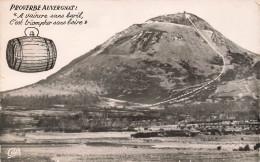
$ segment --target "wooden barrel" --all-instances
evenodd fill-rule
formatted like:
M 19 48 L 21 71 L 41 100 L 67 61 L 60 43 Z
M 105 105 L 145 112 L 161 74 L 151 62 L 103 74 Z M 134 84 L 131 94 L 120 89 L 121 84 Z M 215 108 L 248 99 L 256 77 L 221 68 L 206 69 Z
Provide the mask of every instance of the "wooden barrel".
M 37 36 L 35 36 L 31 32 L 30 36 L 26 36 L 13 39 L 8 42 L 6 53 L 6 57 L 8 65 L 10 68 L 16 70 L 16 71 L 32 73 L 35 72 L 47 71 L 53 68 L 55 64 L 57 55 L 57 53 L 55 45 L 53 41 L 49 39 Z

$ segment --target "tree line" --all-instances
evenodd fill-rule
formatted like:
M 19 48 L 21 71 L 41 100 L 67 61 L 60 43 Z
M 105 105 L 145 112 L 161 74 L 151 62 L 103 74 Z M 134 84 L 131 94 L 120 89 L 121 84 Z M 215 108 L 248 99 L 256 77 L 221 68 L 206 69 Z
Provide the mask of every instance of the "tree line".
M 97 96 L 89 95 L 91 94 L 78 93 L 80 94 L 70 95 L 62 95 L 50 96 L 46 95 L 38 96 L 13 96 L 7 95 L 1 99 L 1 104 L 3 107 L 8 106 L 26 106 L 31 107 L 48 106 L 52 106 L 56 104 L 71 105 L 91 105 L 96 103 L 100 100 L 99 99 Z

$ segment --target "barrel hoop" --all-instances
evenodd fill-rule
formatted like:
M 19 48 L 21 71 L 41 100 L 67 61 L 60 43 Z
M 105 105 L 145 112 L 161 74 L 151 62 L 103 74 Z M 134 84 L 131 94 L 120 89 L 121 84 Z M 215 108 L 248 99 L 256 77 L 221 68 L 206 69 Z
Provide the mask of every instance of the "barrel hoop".
M 14 67 L 15 69 L 17 62 L 17 58 L 14 63 L 13 69 Z
M 54 66 L 56 60 L 57 54 L 56 47 L 54 43 L 53 42 L 52 40 L 51 42 L 50 42 L 53 48 L 52 51 L 53 52 L 52 56 L 52 60 L 51 67 L 50 66 L 51 70 Z
M 50 58 L 50 52 L 48 43 L 46 39 L 44 38 L 43 38 L 46 44 L 47 49 L 48 57 L 47 65 L 45 71 L 49 70 L 48 69 Z
M 20 62 L 18 67 L 17 70 L 19 70 L 21 66 L 23 58 L 22 59 L 23 55 L 22 46 L 20 41 L 17 37 L 16 40 L 17 40 L 20 47 Z M 15 64 L 16 66 L 16 61 Z
M 15 45 L 14 40 L 10 40 L 8 43 L 7 49 L 8 47 L 7 54 L 7 58 L 9 59 L 10 58 L 9 62 L 8 63 L 9 67 L 14 68 L 15 67 L 16 57 L 15 59 L 14 48 L 14 43 Z
M 13 40 L 13 48 L 12 46 L 14 55 L 13 57 L 14 57 L 13 69 L 15 69 L 17 64 L 18 56 L 16 55 L 15 48 L 16 50 L 15 46 L 16 48 L 15 44 L 16 42 L 17 41 Z

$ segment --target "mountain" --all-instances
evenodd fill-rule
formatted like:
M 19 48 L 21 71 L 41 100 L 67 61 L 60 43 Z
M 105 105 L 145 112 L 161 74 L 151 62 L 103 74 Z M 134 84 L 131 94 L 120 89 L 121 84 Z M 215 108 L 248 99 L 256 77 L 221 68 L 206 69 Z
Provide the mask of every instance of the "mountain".
M 193 102 L 205 102 L 227 98 L 234 100 L 244 100 L 247 98 L 254 100 L 259 100 L 260 70 L 260 56 L 242 48 L 229 40 L 216 30 L 204 20 L 192 14 L 177 13 L 173 14 L 160 16 L 150 19 L 144 23 L 133 25 L 123 31 L 116 34 L 105 42 L 89 52 L 77 58 L 57 72 L 46 79 L 25 87 L 9 91 L 3 92 L 3 96 L 15 96 L 20 95 L 24 96 L 61 95 L 72 95 L 81 93 L 138 103 L 149 104 L 153 104 L 164 101 L 170 102 L 181 101 L 185 103 Z

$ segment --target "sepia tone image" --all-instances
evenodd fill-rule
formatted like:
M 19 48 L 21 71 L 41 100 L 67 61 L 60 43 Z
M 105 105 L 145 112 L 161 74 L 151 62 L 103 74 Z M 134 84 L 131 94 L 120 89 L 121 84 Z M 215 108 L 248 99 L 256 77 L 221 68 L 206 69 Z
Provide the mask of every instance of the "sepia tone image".
M 0 101 L 0 161 L 39 162 L 122 161 L 165 161 L 188 162 L 259 162 L 260 136 L 259 98 L 260 88 L 260 39 L 258 30 L 260 26 L 257 16 L 250 19 L 248 15 L 259 15 L 260 7 L 254 0 L 240 0 L 227 2 L 214 0 L 178 1 L 81 1 L 77 2 L 63 1 L 51 2 L 50 5 L 65 4 L 75 4 L 74 8 L 79 14 L 74 17 L 86 18 L 85 25 L 71 26 L 45 26 L 29 25 L 40 34 L 33 32 L 24 37 L 23 32 L 28 26 L 14 26 L 9 24 L 12 9 L 19 14 L 19 9 L 24 9 L 23 3 L 17 1 L 9 2 L 0 0 L 0 4 L 6 7 L 5 12 L 9 14 L 1 20 L 0 37 L 1 42 Z M 233 19 L 237 27 L 231 28 L 227 23 Z M 215 8 L 226 10 L 225 14 L 208 12 L 216 12 Z M 39 11 L 35 14 L 49 13 L 54 11 Z M 220 26 L 220 30 L 213 25 L 223 22 Z M 31 0 L 26 5 L 37 4 Z M 15 33 L 8 32 L 8 25 Z M 249 31 L 255 32 L 256 39 L 249 39 L 255 35 Z M 105 26 L 100 22 L 105 22 L 112 25 Z M 237 36 L 236 31 L 241 32 L 241 36 Z M 90 30 L 92 35 L 83 31 Z M 105 19 L 117 16 L 117 19 Z M 249 33 L 243 27 L 248 26 Z M 134 8 L 143 10 L 135 12 Z M 43 0 L 38 3 L 44 5 Z M 242 6 L 238 10 L 235 6 Z M 97 16 L 100 20 L 93 20 Z M 232 41 L 226 34 L 232 37 Z

